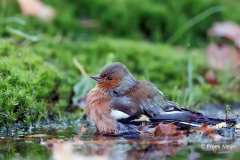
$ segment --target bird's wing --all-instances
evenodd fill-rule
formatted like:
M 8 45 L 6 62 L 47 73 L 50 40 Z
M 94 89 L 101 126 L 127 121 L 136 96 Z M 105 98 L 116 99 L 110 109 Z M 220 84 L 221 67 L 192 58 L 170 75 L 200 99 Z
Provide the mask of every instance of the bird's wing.
M 140 107 L 145 113 L 151 117 L 153 116 L 162 114 L 164 111 L 164 107 L 165 109 L 166 105 L 163 93 L 159 90 L 157 88 L 154 84 L 144 81 L 139 81 L 138 88 L 138 95 L 140 103 Z
M 112 110 L 112 116 L 116 118 L 117 119 L 121 119 L 125 118 L 134 117 L 143 114 L 142 110 L 141 109 L 136 103 L 136 102 L 129 97 L 125 96 L 121 96 L 117 97 L 112 97 L 110 101 L 111 106 Z
M 113 97 L 110 101 L 111 107 L 116 116 L 113 116 L 117 119 L 124 119 L 128 118 L 133 119 L 138 118 L 145 114 L 146 115 L 151 117 L 152 116 L 158 115 L 163 112 L 164 112 L 163 108 L 164 102 L 164 98 L 162 93 L 151 83 L 144 81 L 138 81 L 136 85 L 132 87 L 129 91 L 122 95 Z

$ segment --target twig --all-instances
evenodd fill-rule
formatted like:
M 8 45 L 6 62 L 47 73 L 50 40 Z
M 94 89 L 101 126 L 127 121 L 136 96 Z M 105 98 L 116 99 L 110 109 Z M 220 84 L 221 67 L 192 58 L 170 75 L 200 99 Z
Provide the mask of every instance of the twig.
M 83 133 L 86 132 L 86 128 L 81 124 L 81 129 L 77 135 L 75 139 L 75 141 L 79 141 L 82 136 Z
M 73 58 L 73 61 L 75 65 L 80 71 L 83 76 L 87 76 L 87 74 L 84 68 L 78 61 L 76 58 Z

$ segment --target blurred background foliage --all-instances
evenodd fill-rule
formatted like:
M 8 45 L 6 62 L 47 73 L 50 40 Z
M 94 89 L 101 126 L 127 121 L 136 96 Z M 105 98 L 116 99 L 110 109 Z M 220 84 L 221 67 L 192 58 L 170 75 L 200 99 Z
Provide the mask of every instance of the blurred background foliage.
M 205 55 L 205 47 L 209 42 L 205 31 L 215 22 L 229 20 L 240 23 L 240 19 L 237 11 L 238 1 L 234 0 L 229 1 L 219 0 L 210 1 L 206 0 L 186 0 L 182 1 L 172 0 L 77 0 L 42 0 L 47 4 L 53 6 L 57 12 L 56 18 L 51 22 L 46 23 L 36 18 L 21 14 L 18 4 L 15 0 L 1 0 L 0 43 L 0 84 L 1 88 L 0 97 L 1 115 L 0 124 L 10 124 L 14 122 L 23 122 L 27 124 L 37 120 L 52 118 L 63 118 L 66 112 L 74 109 L 71 101 L 73 94 L 73 86 L 83 79 L 84 77 L 73 62 L 73 58 L 77 59 L 89 75 L 98 73 L 102 67 L 111 62 L 118 61 L 124 63 L 137 78 L 150 81 L 158 86 L 165 94 L 167 98 L 175 101 L 185 107 L 196 107 L 204 103 L 228 103 L 239 102 L 239 94 L 236 85 L 240 79 L 235 79 L 232 73 L 226 70 L 217 72 L 220 84 L 214 87 L 204 81 L 203 75 L 208 69 L 207 61 Z M 82 95 L 94 86 L 93 81 L 87 85 L 79 85 L 75 90 L 76 95 Z M 224 76 L 229 78 L 220 78 Z
M 237 12 L 232 12 L 233 10 L 237 10 L 238 2 L 237 0 L 226 1 L 222 0 L 216 0 L 212 1 L 204 0 L 187 0 L 181 1 L 171 0 L 167 1 L 163 0 L 108 0 L 104 1 L 100 0 L 50 0 L 52 1 L 43 0 L 43 2 L 55 7 L 57 11 L 57 16 L 53 23 L 50 25 L 46 23 L 41 23 L 36 18 L 30 17 L 24 17 L 27 21 L 32 21 L 24 26 L 11 25 L 29 33 L 39 33 L 39 31 L 46 33 L 53 36 L 60 33 L 64 35 L 68 35 L 74 38 L 85 38 L 90 35 L 97 34 L 119 37 L 129 38 L 137 40 L 141 39 L 156 42 L 167 42 L 179 29 L 193 18 L 208 10 L 212 10 L 212 12 L 208 13 L 205 18 L 192 27 L 191 27 L 177 39 L 174 42 L 174 44 L 184 44 L 190 36 L 191 46 L 201 46 L 207 43 L 206 31 L 214 22 L 219 21 L 229 20 L 240 23 L 239 17 Z M 15 0 L 1 0 L 2 6 L 7 6 L 1 9 L 5 17 L 23 17 L 20 13 L 19 7 Z M 7 33 L 1 30 L 1 33 L 6 35 Z

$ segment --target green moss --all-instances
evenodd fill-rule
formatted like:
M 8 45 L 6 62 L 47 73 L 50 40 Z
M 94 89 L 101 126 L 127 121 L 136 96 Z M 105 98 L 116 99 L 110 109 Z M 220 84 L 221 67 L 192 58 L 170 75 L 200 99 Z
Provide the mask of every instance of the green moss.
M 61 75 L 59 71 L 52 65 L 46 62 L 39 56 L 34 53 L 30 50 L 26 49 L 18 49 L 8 40 L 1 40 L 2 47 L 0 53 L 6 56 L 1 56 L 0 67 L 0 89 L 1 87 L 0 96 L 0 113 L 2 114 L 0 117 L 0 125 L 9 125 L 13 122 L 19 121 L 28 124 L 34 121 L 37 121 L 43 119 L 47 119 L 49 115 L 48 112 L 51 109 L 47 109 L 53 102 L 48 98 L 52 93 L 56 89 L 57 89 L 61 80 Z

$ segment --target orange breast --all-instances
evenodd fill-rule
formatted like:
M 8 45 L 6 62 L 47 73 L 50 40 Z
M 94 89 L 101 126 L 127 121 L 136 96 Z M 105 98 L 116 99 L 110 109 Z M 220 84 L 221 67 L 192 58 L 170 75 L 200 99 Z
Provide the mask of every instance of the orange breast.
M 111 110 L 109 101 L 113 97 L 104 95 L 98 87 L 97 86 L 89 92 L 87 96 L 87 100 L 86 113 L 91 122 L 95 124 L 99 132 L 112 132 L 116 131 L 116 120 L 114 120 L 111 116 Z

